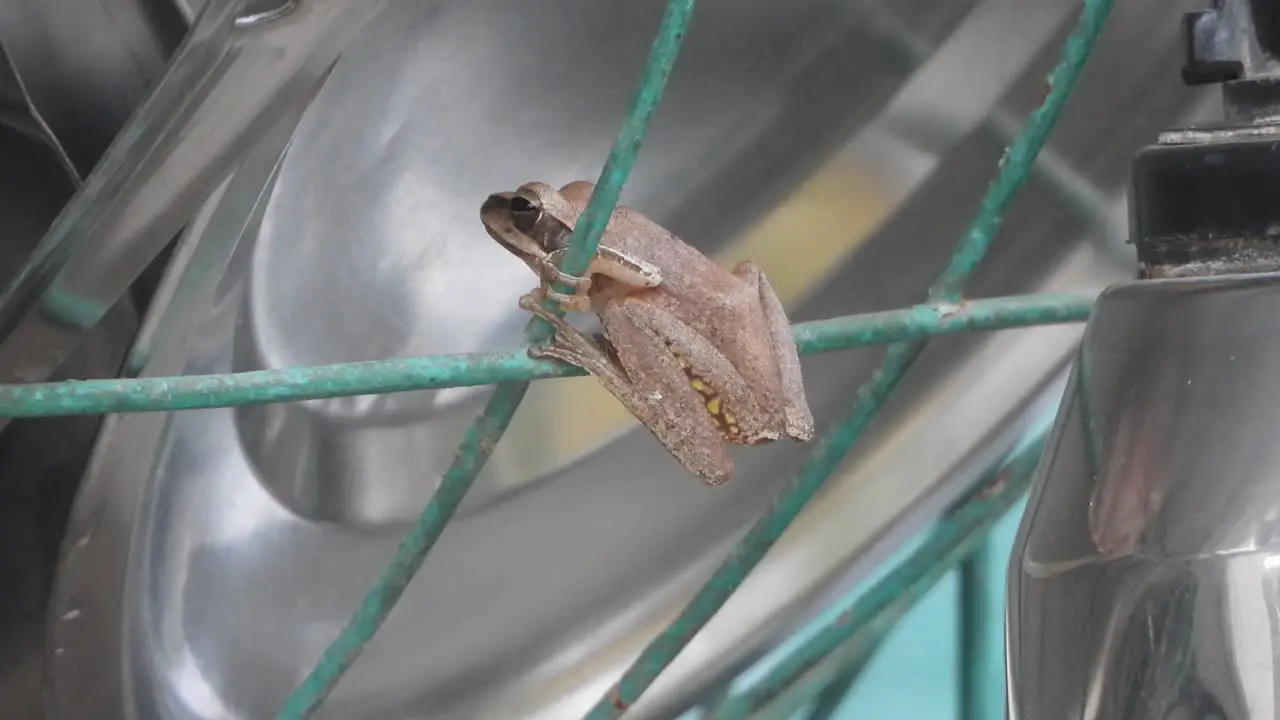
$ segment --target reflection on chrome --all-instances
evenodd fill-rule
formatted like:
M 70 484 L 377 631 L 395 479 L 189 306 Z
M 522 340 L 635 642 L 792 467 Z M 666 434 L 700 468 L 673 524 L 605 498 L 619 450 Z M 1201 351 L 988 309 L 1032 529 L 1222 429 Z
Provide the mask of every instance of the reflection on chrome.
M 1086 332 L 1075 373 L 1025 515 L 1010 568 L 1008 634 L 1011 719 L 1154 720 L 1276 718 L 1280 686 L 1280 454 L 1276 418 L 1280 408 L 1280 277 L 1234 277 L 1195 280 L 1143 281 L 1105 292 Z

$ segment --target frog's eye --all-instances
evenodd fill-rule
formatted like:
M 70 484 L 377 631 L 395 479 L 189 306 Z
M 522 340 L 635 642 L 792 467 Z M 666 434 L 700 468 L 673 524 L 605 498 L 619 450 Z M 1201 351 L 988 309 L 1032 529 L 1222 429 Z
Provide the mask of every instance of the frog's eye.
M 543 214 L 543 209 L 539 200 L 520 194 L 511 197 L 510 206 L 512 223 L 517 230 L 527 235 L 532 235 Z

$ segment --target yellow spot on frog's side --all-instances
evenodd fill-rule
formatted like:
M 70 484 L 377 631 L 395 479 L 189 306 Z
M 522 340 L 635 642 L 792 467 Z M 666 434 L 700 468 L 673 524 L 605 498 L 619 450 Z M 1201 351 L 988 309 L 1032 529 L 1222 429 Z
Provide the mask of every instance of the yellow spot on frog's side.
M 724 436 L 732 441 L 737 441 L 741 436 L 741 431 L 733 416 L 723 409 L 720 399 L 716 396 L 707 401 L 706 405 L 709 412 L 716 421 L 719 428 Z
M 715 421 L 722 434 L 731 441 L 738 441 L 742 435 L 734 417 L 726 411 L 725 405 L 714 388 L 703 378 L 694 373 L 688 360 L 675 351 L 668 342 L 667 347 L 683 369 L 688 377 L 692 388 L 703 397 L 707 411 Z
M 722 430 L 730 440 L 737 441 L 741 439 L 741 430 L 733 416 L 727 413 L 723 413 L 718 416 Z

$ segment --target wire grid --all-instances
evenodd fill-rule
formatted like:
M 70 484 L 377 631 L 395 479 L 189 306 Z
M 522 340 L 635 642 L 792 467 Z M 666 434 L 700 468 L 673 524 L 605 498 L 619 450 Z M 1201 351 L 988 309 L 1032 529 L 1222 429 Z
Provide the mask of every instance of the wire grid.
M 728 695 L 703 717 L 709 720 L 741 720 L 745 718 L 792 718 L 811 701 L 815 701 L 809 718 L 834 710 L 846 691 L 899 620 L 958 563 L 973 556 L 990 527 L 1012 507 L 1027 489 L 1044 447 L 1046 428 L 1040 428 L 1018 449 L 1001 460 L 954 509 L 945 516 L 911 555 L 869 590 L 858 597 L 796 649 L 786 654 L 765 676 L 745 690 Z M 827 694 L 826 703 L 813 700 Z
M 981 300 L 963 299 L 961 288 L 985 255 L 1016 192 L 1021 188 L 1078 80 L 1113 4 L 1113 0 L 1084 0 L 1081 13 L 1048 80 L 1049 91 L 1005 152 L 996 175 L 950 262 L 931 287 L 924 304 L 902 310 L 850 316 L 794 325 L 794 337 L 802 354 L 888 343 L 883 363 L 855 395 L 850 412 L 817 442 L 806 462 L 678 616 L 649 645 L 586 715 L 586 720 L 619 719 L 722 606 L 825 483 L 924 348 L 928 338 L 949 333 L 1082 321 L 1088 316 L 1094 296 L 1077 294 L 1031 295 Z M 380 627 L 444 529 L 510 423 L 531 380 L 583 374 L 581 370 L 553 361 L 531 359 L 525 347 L 511 352 L 428 357 L 204 376 L 43 383 L 0 388 L 0 417 L 182 410 L 497 383 L 485 409 L 469 428 L 438 489 L 346 625 L 301 684 L 287 698 L 277 717 L 283 720 L 307 717 L 319 707 Z M 709 716 L 722 720 L 745 717 L 788 718 L 816 697 L 809 717 L 826 717 L 896 621 L 943 575 L 969 555 L 985 531 L 1023 493 L 1042 447 L 1038 440 L 1008 458 L 980 489 L 939 523 L 926 543 L 913 556 L 750 689 L 725 697 Z M 669 0 L 637 91 L 590 200 L 576 225 L 561 269 L 570 276 L 585 272 L 641 147 L 650 120 L 659 103 L 693 13 L 695 0 Z M 525 331 L 530 345 L 550 339 L 551 326 L 535 317 Z

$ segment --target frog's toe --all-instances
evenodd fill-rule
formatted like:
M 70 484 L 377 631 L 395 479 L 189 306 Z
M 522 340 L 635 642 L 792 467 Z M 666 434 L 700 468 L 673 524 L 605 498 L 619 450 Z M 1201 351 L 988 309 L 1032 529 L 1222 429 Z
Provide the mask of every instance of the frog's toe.
M 733 468 L 733 464 L 723 446 L 716 446 L 716 451 L 708 452 L 694 458 L 692 462 L 686 463 L 686 467 L 709 486 L 717 486 L 726 484 L 731 478 Z
M 707 485 L 715 487 L 727 484 L 731 477 L 731 469 L 723 469 L 707 474 L 699 475 Z
M 806 442 L 812 440 L 815 434 L 814 422 L 812 416 L 806 413 L 787 412 L 785 430 L 788 437 L 800 442 Z

